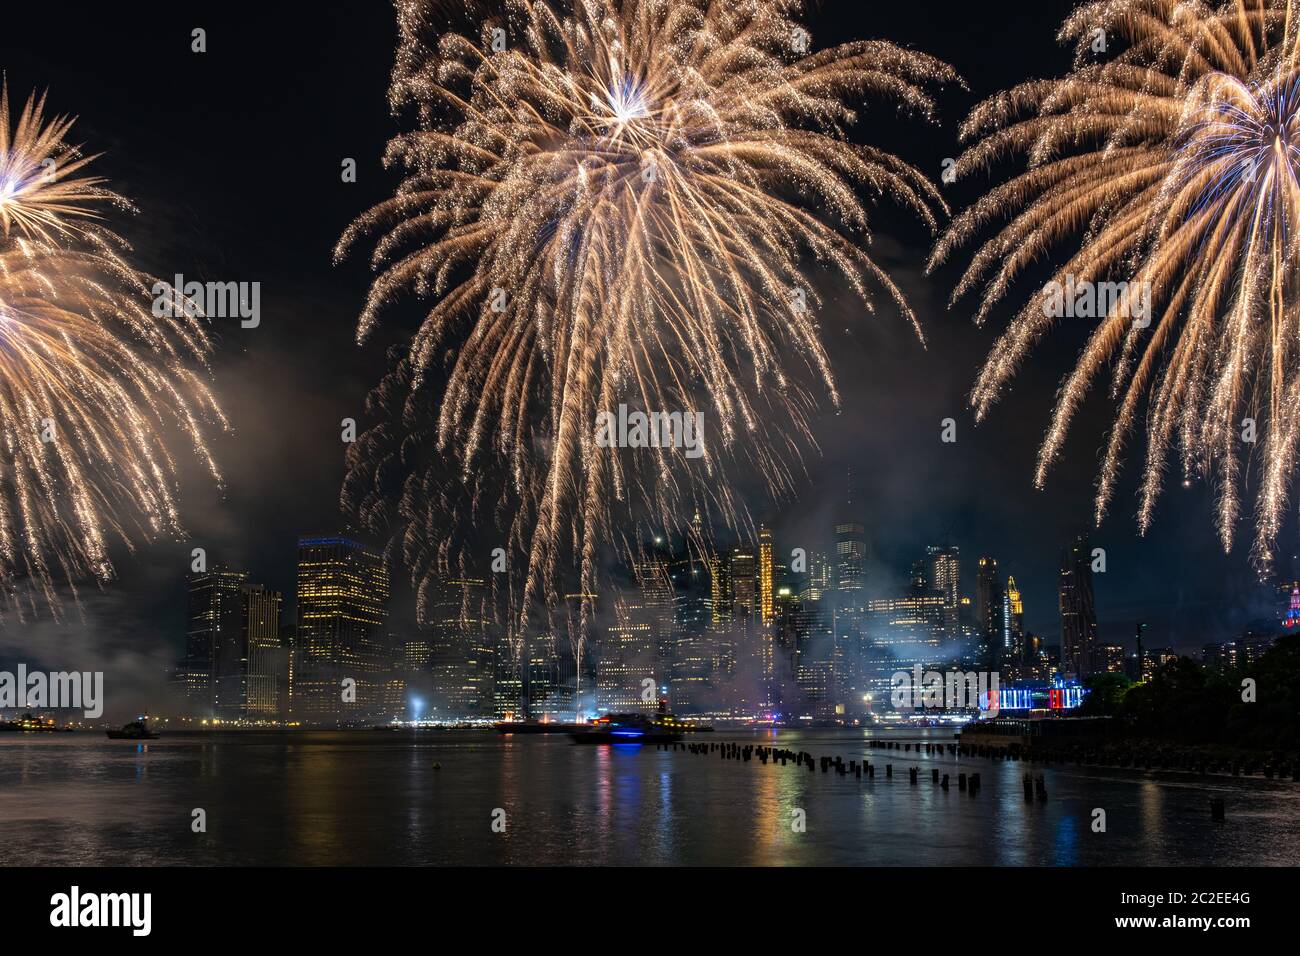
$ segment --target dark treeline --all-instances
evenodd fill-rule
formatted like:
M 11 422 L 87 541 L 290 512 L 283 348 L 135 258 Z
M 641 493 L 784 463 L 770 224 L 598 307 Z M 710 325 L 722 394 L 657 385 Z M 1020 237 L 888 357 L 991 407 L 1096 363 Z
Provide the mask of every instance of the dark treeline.
M 1135 736 L 1202 744 L 1221 744 L 1258 749 L 1293 749 L 1300 746 L 1300 633 L 1283 636 L 1254 663 L 1229 667 L 1206 666 L 1184 656 L 1161 667 L 1148 682 L 1135 684 L 1122 674 L 1096 675 L 1084 683 L 1091 689 L 1079 712 L 1089 715 L 1109 715 L 1124 719 Z

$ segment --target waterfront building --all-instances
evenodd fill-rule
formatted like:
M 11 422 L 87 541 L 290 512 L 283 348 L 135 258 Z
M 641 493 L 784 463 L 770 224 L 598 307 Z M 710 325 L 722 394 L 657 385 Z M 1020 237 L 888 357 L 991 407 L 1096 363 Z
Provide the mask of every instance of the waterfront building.
M 274 720 L 279 716 L 280 706 L 279 694 L 287 655 L 281 644 L 281 627 L 282 595 L 261 585 L 246 585 L 243 589 L 243 637 L 245 657 L 243 663 L 243 697 L 237 716 L 252 720 Z
M 871 649 L 867 631 L 867 605 L 866 574 L 867 540 L 865 526 L 860 519 L 860 507 L 856 502 L 852 471 L 847 474 L 845 498 L 834 524 L 834 552 L 829 582 L 833 587 L 833 617 L 835 652 L 842 662 L 842 686 L 837 693 L 837 705 L 858 713 L 864 709 L 863 698 L 876 673 L 866 662 L 879 659 L 879 654 Z
M 293 717 L 301 722 L 331 724 L 369 721 L 384 718 L 384 688 L 391 676 L 392 650 L 386 646 L 390 574 L 382 556 L 350 538 L 338 535 L 303 537 L 298 541 L 297 618 L 295 645 L 295 680 L 291 688 Z
M 653 656 L 642 676 L 652 678 L 661 689 L 660 694 L 667 694 L 675 650 L 675 596 L 670 567 L 672 555 L 665 538 L 658 535 L 651 545 L 642 548 L 631 566 L 638 598 L 626 606 L 636 619 L 649 625 Z
M 430 676 L 434 699 L 433 706 L 443 715 L 452 719 L 489 717 L 495 714 L 496 645 L 486 580 L 470 576 L 449 575 L 440 578 L 432 588 L 425 613 L 426 621 L 416 642 L 407 642 L 407 663 L 413 670 Z
M 765 628 L 771 626 L 775 619 L 774 594 L 773 542 L 771 529 L 764 524 L 759 528 L 758 571 L 759 602 L 761 623 Z
M 714 669 L 718 656 L 714 643 L 715 637 L 714 587 L 710 577 L 710 569 L 715 563 L 694 545 L 701 540 L 698 531 L 681 554 L 674 555 L 669 562 L 668 571 L 673 590 L 674 625 L 674 647 L 669 680 L 675 709 L 683 713 L 699 713 L 709 709 L 713 701 Z
M 601 713 L 652 712 L 657 708 L 658 680 L 654 675 L 655 657 L 655 640 L 653 622 L 659 611 L 645 608 L 643 593 L 630 592 L 614 600 L 614 621 L 608 628 L 602 639 L 596 677 L 596 708 Z
M 1097 624 L 1094 601 L 1091 564 L 1092 556 L 1087 536 L 1081 534 L 1063 551 L 1058 588 L 1062 638 L 1061 653 L 1061 669 L 1065 674 L 1082 680 L 1094 672 L 1097 640 Z
M 1022 595 L 1013 576 L 1008 575 L 1004 593 L 1003 616 L 1004 621 L 1003 660 L 1012 666 L 1008 669 L 1018 676 L 1028 676 L 1023 672 L 1033 664 L 1026 645 L 1024 627 L 1024 608 Z
M 956 638 L 959 633 L 960 621 L 960 555 L 959 548 L 952 546 L 930 546 L 926 548 L 925 565 L 925 583 L 927 588 L 942 595 L 944 599 L 944 626 L 947 638 Z
M 753 548 L 737 548 L 732 551 L 730 562 L 731 594 L 734 621 L 748 628 L 758 612 L 757 593 L 757 560 Z
M 244 649 L 244 607 L 243 586 L 248 576 L 247 572 L 217 566 L 201 572 L 190 574 L 187 579 L 186 654 L 173 677 L 185 692 L 190 710 L 197 716 L 210 719 L 238 711 L 244 692 L 241 659 L 245 659 Z
M 996 559 L 988 556 L 981 556 L 977 564 L 976 591 L 976 623 L 979 659 L 990 669 L 996 669 L 1003 659 L 1003 647 L 1007 632 L 1005 596 L 999 573 Z

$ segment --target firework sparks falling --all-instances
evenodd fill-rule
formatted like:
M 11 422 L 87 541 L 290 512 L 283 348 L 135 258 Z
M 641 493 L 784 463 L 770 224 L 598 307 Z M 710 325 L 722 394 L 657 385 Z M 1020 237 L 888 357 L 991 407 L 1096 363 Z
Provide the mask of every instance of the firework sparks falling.
M 1064 23 L 1060 37 L 1077 45 L 1074 70 L 1062 79 L 1029 82 L 978 105 L 961 130 L 970 147 L 957 163 L 958 174 L 972 173 L 1010 152 L 1028 155 L 1029 170 L 997 187 L 955 219 L 933 252 L 932 267 L 993 222 L 1008 220 L 977 251 L 954 292 L 953 302 L 985 283 L 976 321 L 983 321 L 1025 267 L 1074 235 L 1083 234 L 1075 253 L 1018 315 L 993 348 L 971 395 L 978 418 L 984 416 L 1054 319 L 1044 307 L 1054 288 L 1117 280 L 1150 294 L 1148 321 L 1138 321 L 1118 302 L 1109 309 L 1062 386 L 1038 462 L 1035 480 L 1041 487 L 1085 395 L 1109 364 L 1117 413 L 1101 467 L 1094 518 L 1100 523 L 1114 492 L 1124 447 L 1146 403 L 1147 451 L 1139 492 L 1138 523 L 1148 529 L 1169 458 L 1177 459 L 1186 482 L 1205 475 L 1217 479 L 1217 529 L 1225 549 L 1231 548 L 1252 445 L 1242 440 L 1244 418 L 1260 418 L 1255 558 L 1267 565 L 1285 512 L 1300 430 L 1300 313 L 1297 309 L 1297 215 L 1300 211 L 1300 14 L 1289 0 L 1236 0 L 1215 6 L 1169 0 L 1110 0 L 1083 5 Z M 1095 50 L 1099 36 L 1119 52 L 1099 63 Z
M 129 209 L 127 202 L 82 170 L 96 157 L 83 155 L 65 140 L 73 121 L 67 118 L 44 119 L 44 99 L 31 98 L 12 124 L 6 89 L 0 93 L 0 443 L 0 578 L 5 604 L 21 615 L 44 606 L 57 612 L 60 580 L 75 590 L 78 580 L 110 581 L 115 573 L 108 552 L 115 538 L 130 546 L 137 537 L 180 531 L 175 485 L 176 465 L 163 440 L 169 428 L 183 430 L 214 479 L 219 475 L 202 437 L 203 422 L 211 417 L 226 425 L 207 386 L 188 364 L 203 361 L 211 349 L 202 326 L 181 307 L 174 317 L 153 315 L 153 280 L 126 264 L 126 243 L 98 222 L 103 205 Z
M 957 79 L 949 66 L 884 42 L 859 42 L 808 54 L 797 3 L 786 0 L 590 0 L 568 6 L 512 0 L 476 39 L 448 32 L 431 47 L 411 39 L 431 22 L 426 2 L 398 2 L 400 40 L 392 90 L 393 106 L 416 105 L 421 128 L 391 141 L 386 159 L 407 171 L 398 195 L 362 216 L 339 240 L 339 257 L 363 237 L 376 236 L 375 279 L 359 323 L 359 339 L 369 336 L 382 310 L 404 294 L 433 303 L 398 369 L 373 400 L 401 414 L 401 428 L 380 427 L 351 449 L 343 504 L 364 517 L 388 516 L 381 484 L 394 471 L 407 471 L 399 508 L 404 559 L 420 584 L 456 558 L 446 540 L 463 514 L 504 516 L 513 552 L 522 556 L 522 614 L 539 598 L 555 607 L 557 573 L 576 566 L 584 595 L 593 591 L 597 548 L 616 534 L 613 506 L 630 507 L 662 528 L 680 528 L 695 510 L 734 523 L 744 511 L 721 476 L 734 464 L 752 470 L 777 494 L 789 493 L 818 392 L 839 398 L 815 317 L 820 300 L 798 268 L 810 261 L 839 274 L 870 309 L 869 283 L 884 289 L 920 334 L 920 327 L 897 287 L 860 247 L 869 236 L 861 190 L 905 205 L 933 229 L 944 202 L 919 172 L 885 151 L 846 143 L 842 130 L 857 118 L 849 103 L 871 94 L 924 117 L 933 111 L 928 86 Z M 596 446 L 596 415 L 621 403 L 643 410 L 706 410 L 707 454 L 699 460 Z M 459 468 L 463 492 L 436 486 L 434 474 L 410 464 L 424 437 Z M 421 402 L 436 406 L 437 423 L 426 436 L 413 434 Z M 494 471 L 510 475 L 503 489 L 490 488 Z

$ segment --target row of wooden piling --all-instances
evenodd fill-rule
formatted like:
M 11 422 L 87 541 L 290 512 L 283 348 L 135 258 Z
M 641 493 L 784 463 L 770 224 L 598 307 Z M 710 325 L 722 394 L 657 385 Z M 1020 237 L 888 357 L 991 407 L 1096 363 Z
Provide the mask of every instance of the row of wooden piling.
M 752 744 L 710 741 L 706 743 L 662 743 L 657 746 L 659 750 L 706 756 L 716 754 L 720 760 L 734 760 L 747 763 L 755 759 L 765 766 L 770 764 L 828 774 L 833 771 L 839 776 L 874 779 L 877 765 L 867 761 L 850 760 L 846 762 L 840 756 L 816 758 L 806 751 Z M 1048 798 L 1045 775 L 1026 772 L 1022 777 L 1025 803 L 1045 803 Z M 952 744 L 917 744 L 915 752 L 941 755 L 945 753 L 958 756 L 976 756 L 978 748 Z M 957 776 L 957 789 L 973 797 L 978 795 L 982 784 L 980 773 L 959 772 Z M 940 768 L 931 768 L 931 783 L 946 792 L 950 789 L 950 774 L 941 772 Z M 1223 798 L 1210 798 L 1211 817 L 1216 821 L 1225 820 L 1225 807 Z M 867 741 L 868 746 L 881 749 L 898 750 L 897 741 Z M 920 767 L 908 767 L 909 785 L 918 786 Z M 885 779 L 893 778 L 893 765 L 885 763 Z M 902 749 L 909 752 L 912 745 L 908 744 Z
M 845 760 L 840 756 L 816 758 L 808 752 L 760 745 L 710 741 L 706 743 L 660 743 L 657 749 L 701 756 L 717 755 L 719 759 L 746 762 L 756 759 L 765 766 L 769 764 L 808 770 L 813 773 L 834 773 L 839 776 L 874 779 L 878 765 L 865 760 Z M 977 796 L 981 786 L 980 773 L 968 774 L 963 772 L 958 774 L 958 790 Z M 931 782 L 946 792 L 950 787 L 950 775 L 935 768 L 931 772 Z M 920 767 L 908 767 L 909 783 L 914 786 L 918 785 Z M 893 779 L 893 763 L 885 763 L 885 779 Z

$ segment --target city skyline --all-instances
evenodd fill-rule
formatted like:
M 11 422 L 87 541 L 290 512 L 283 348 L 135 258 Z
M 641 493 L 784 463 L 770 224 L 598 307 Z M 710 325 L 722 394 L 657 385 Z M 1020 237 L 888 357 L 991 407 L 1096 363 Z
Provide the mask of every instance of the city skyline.
M 440 576 L 422 622 L 390 615 L 388 592 L 392 572 L 378 553 L 345 536 L 299 537 L 297 582 L 289 603 L 245 571 L 197 558 L 188 580 L 186 652 L 169 677 L 181 695 L 156 703 L 152 710 L 218 721 L 312 725 L 412 719 L 563 719 L 616 711 L 653 710 L 660 698 L 685 715 L 748 718 L 767 713 L 789 720 L 851 721 L 884 712 L 891 679 L 902 671 L 952 668 L 997 673 L 1014 695 L 1061 680 L 1076 683 L 1106 672 L 1148 677 L 1179 653 L 1219 664 L 1262 649 L 1298 615 L 1293 581 L 1272 590 L 1272 614 L 1236 632 L 1193 632 L 1189 646 L 1177 649 L 1148 635 L 1145 622 L 1134 622 L 1131 639 L 1104 639 L 1098 632 L 1094 582 L 1104 575 L 1105 556 L 1083 534 L 1061 545 L 1057 569 L 1058 631 L 1039 633 L 1026 625 L 1024 594 L 991 554 L 964 555 L 957 544 L 929 545 L 912 563 L 905 585 L 872 582 L 865 564 L 867 532 L 853 515 L 853 479 L 848 475 L 834 524 L 806 548 L 776 539 L 766 524 L 758 528 L 757 546 L 712 547 L 698 514 L 681 542 L 659 534 L 643 542 L 588 600 L 571 593 L 548 625 L 527 632 L 514 657 L 489 578 L 505 568 Z M 646 678 L 654 678 L 654 694 L 644 693 Z M 282 601 L 291 610 L 280 627 Z M 353 684 L 340 700 L 339 685 Z

